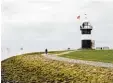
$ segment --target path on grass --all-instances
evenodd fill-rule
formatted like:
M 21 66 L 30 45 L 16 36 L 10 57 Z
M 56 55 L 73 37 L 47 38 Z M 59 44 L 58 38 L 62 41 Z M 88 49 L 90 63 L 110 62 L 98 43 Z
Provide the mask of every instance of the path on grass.
M 72 51 L 67 51 L 69 52 L 65 52 L 58 54 L 47 55 L 43 54 L 42 55 L 46 58 L 54 60 L 67 62 L 72 63 L 74 63 L 85 64 L 94 66 L 103 67 L 113 68 L 113 64 L 111 63 L 98 62 L 94 61 L 87 61 L 83 60 L 71 59 L 58 56 L 57 55 L 67 54 L 71 52 L 74 52 Z

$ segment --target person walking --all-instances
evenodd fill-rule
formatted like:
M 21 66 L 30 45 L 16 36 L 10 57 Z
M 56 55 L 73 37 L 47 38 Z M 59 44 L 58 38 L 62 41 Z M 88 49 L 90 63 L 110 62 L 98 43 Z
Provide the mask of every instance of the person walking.
M 45 54 L 49 53 L 48 52 L 47 48 L 46 50 L 45 48 Z

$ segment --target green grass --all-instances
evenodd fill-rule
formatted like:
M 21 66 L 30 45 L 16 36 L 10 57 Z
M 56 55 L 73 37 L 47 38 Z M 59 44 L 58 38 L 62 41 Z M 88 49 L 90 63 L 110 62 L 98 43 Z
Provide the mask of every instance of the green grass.
M 74 59 L 80 59 L 85 60 L 96 61 L 105 62 L 109 62 L 113 63 L 113 50 L 78 50 L 80 51 L 75 51 L 71 53 L 62 55 L 60 56 Z
M 46 59 L 39 54 L 35 53 L 30 53 L 32 54 L 26 54 L 18 56 L 15 56 L 5 60 L 1 62 L 2 70 L 3 68 L 4 72 L 5 80 L 9 81 L 13 81 L 18 81 L 18 83 L 113 83 L 113 69 L 108 68 L 104 68 L 91 66 L 78 64 L 74 64 L 63 62 L 51 60 Z
M 50 51 L 47 53 L 52 54 L 59 54 L 65 52 L 67 52 L 69 50 L 62 50 L 58 51 Z M 71 51 L 70 49 L 69 52 L 70 51 Z

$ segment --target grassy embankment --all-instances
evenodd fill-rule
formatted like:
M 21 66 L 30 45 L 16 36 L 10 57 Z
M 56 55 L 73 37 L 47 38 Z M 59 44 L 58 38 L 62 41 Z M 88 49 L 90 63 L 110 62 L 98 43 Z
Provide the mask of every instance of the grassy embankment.
M 15 83 L 15 81 L 19 83 L 113 83 L 113 69 L 105 68 L 96 67 L 92 66 L 76 64 L 65 63 L 63 62 L 50 60 L 46 59 L 41 56 L 40 57 L 40 53 L 33 53 L 29 54 L 26 54 L 18 56 L 15 56 L 5 60 L 1 62 L 2 68 L 4 71 L 5 80 L 9 81 L 13 81 Z
M 61 55 L 61 57 L 65 57 L 75 59 L 87 60 L 94 61 L 107 62 L 113 63 L 113 50 L 83 50 L 79 51 L 75 51 L 68 54 Z
M 60 50 L 58 51 L 48 51 L 48 54 L 57 54 L 69 51 L 73 51 L 71 50 Z M 32 55 L 36 54 L 40 55 L 46 53 L 44 52 L 34 52 L 30 53 L 26 53 L 22 55 Z

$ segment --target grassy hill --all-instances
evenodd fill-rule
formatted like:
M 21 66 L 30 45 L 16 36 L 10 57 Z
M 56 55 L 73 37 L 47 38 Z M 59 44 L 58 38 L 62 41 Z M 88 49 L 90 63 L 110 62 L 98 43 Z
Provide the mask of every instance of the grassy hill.
M 74 64 L 63 62 L 50 60 L 46 59 L 39 54 L 41 53 L 29 53 L 31 54 L 26 54 L 12 57 L 1 62 L 2 70 L 2 82 L 3 80 L 15 83 L 113 83 L 113 69 L 107 68 L 103 68 L 91 66 L 86 65 Z
M 63 57 L 65 57 L 75 59 L 80 59 L 84 60 L 97 61 L 105 62 L 109 62 L 113 63 L 113 50 L 78 50 L 80 51 L 75 51 L 68 54 L 60 55 Z

